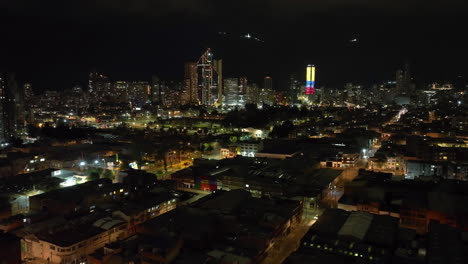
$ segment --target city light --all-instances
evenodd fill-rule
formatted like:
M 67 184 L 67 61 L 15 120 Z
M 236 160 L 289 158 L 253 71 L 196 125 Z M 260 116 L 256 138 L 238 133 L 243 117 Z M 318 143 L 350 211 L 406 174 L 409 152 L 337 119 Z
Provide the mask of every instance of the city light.
M 305 90 L 306 95 L 313 94 L 315 93 L 315 66 L 311 65 L 308 65 L 306 69 L 306 92 Z

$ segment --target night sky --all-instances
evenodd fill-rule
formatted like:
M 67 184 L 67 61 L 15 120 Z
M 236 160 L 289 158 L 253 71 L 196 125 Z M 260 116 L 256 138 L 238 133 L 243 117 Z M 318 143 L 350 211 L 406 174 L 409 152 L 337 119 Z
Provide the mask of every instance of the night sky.
M 411 63 L 417 84 L 422 84 L 432 81 L 449 81 L 463 84 L 468 77 L 467 2 L 460 0 L 430 1 L 414 0 L 408 6 L 408 0 L 381 1 L 373 0 L 240 0 L 236 1 L 210 0 L 124 0 L 70 1 L 4 0 L 0 2 L 0 70 L 15 72 L 20 81 L 31 81 L 36 90 L 71 88 L 75 84 L 85 85 L 88 72 L 92 69 L 107 75 L 113 80 L 150 80 L 153 73 L 164 79 L 182 79 L 184 61 L 196 60 L 206 47 L 213 48 L 215 56 L 224 60 L 225 77 L 236 77 L 244 75 L 258 82 L 266 75 L 274 77 L 274 87 L 281 90 L 290 73 L 297 72 L 302 77 L 305 65 L 311 62 L 317 66 L 317 85 L 339 87 L 348 82 L 368 84 L 388 79 L 394 79 L 394 73 L 406 60 Z M 240 37 L 248 33 L 262 41 Z M 358 42 L 351 42 L 355 37 Z

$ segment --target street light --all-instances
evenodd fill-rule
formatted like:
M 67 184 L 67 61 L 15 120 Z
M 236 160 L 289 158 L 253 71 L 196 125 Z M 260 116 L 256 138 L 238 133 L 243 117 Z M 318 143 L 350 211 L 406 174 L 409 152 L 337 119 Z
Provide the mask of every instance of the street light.
M 86 162 L 84 161 L 82 161 L 78 164 L 81 166 L 85 166 L 86 164 Z

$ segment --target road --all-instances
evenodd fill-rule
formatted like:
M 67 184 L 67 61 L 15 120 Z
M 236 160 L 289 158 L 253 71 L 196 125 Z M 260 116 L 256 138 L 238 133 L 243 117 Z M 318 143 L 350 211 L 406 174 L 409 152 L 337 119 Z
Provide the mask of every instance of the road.
M 325 192 L 323 197 L 320 203 L 322 207 L 327 208 L 337 208 L 338 201 L 344 193 L 344 186 L 348 183 L 352 181 L 357 177 L 359 173 L 359 169 L 366 168 L 367 166 L 367 158 L 359 162 L 356 167 L 352 168 L 348 168 L 344 169 L 342 174 L 338 178 L 336 184 L 330 188 Z
M 315 221 L 310 222 L 302 221 L 302 222 L 295 224 L 292 228 L 291 232 L 286 236 L 277 240 L 273 247 L 269 250 L 265 259 L 259 263 L 263 264 L 279 264 L 283 262 L 290 254 L 297 250 L 300 244 L 302 237 L 306 234 L 310 227 Z

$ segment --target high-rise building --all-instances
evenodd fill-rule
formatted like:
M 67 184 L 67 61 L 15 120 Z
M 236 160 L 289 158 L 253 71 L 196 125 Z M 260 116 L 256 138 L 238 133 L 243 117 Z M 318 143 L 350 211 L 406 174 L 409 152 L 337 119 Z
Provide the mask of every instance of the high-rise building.
M 247 86 L 246 91 L 245 102 L 248 104 L 259 104 L 260 100 L 259 96 L 260 92 L 260 90 L 258 86 L 256 84 L 252 83 Z
M 198 104 L 198 84 L 197 63 L 195 62 L 187 62 L 185 64 L 183 88 L 182 104 Z
M 128 100 L 129 85 L 128 82 L 124 81 L 115 81 L 117 82 L 113 83 L 113 94 L 112 99 L 116 102 L 127 102 Z
M 238 78 L 228 78 L 224 79 L 224 99 L 223 104 L 226 106 L 238 106 L 239 104 L 240 91 L 239 80 Z
M 151 88 L 150 99 L 153 104 L 158 104 L 156 105 L 164 106 L 165 104 L 164 99 L 165 101 L 165 92 L 164 85 L 161 81 L 157 76 L 153 76 L 152 79 L 152 84 Z
M 397 70 L 396 75 L 396 93 L 399 94 L 410 94 L 414 88 L 414 84 L 413 84 L 411 75 L 410 66 L 408 62 L 404 64 L 404 69 L 401 69 Z
M 260 103 L 271 105 L 273 105 L 275 101 L 275 96 L 273 92 L 273 87 L 272 78 L 268 76 L 264 78 L 264 83 L 263 87 L 259 93 L 259 99 Z
M 24 86 L 24 99 L 26 103 L 29 103 L 32 98 L 34 95 L 33 89 L 32 88 L 32 84 L 30 83 L 25 83 Z
M 101 98 L 105 96 L 112 96 L 111 88 L 111 84 L 108 77 L 94 71 L 89 74 L 88 87 L 88 93 L 96 95 L 97 98 Z
M 145 81 L 140 81 L 136 82 L 131 82 L 128 87 L 128 92 L 129 98 L 135 106 L 141 107 L 143 104 L 147 103 L 151 88 L 151 86 Z
M 263 88 L 269 91 L 273 91 L 273 85 L 272 78 L 268 76 L 267 75 L 264 79 L 264 86 Z
M 218 70 L 221 71 L 221 78 L 222 80 L 222 61 L 213 60 L 213 55 L 212 50 L 208 48 L 202 55 L 198 61 L 197 65 L 199 70 L 199 87 L 200 93 L 199 100 L 202 105 L 217 105 L 221 102 L 220 95 L 222 95 L 222 87 L 220 87 L 221 82 Z
M 1 72 L 0 75 L 0 142 L 2 143 L 8 140 L 8 133 L 6 129 L 7 116 L 6 107 L 6 81 L 5 77 Z
M 7 133 L 7 138 L 16 137 L 20 129 L 24 128 L 25 119 L 24 106 L 24 93 L 23 86 L 19 87 L 16 81 L 14 74 L 11 73 L 7 76 L 6 81 L 5 99 L 6 103 L 5 106 L 6 120 L 5 124 Z
M 217 74 L 218 88 L 217 86 L 218 92 L 216 105 L 222 105 L 223 95 L 223 77 L 222 73 L 223 73 L 222 65 L 222 60 L 214 60 L 214 67 L 215 71 Z
M 295 74 L 291 74 L 289 81 L 289 87 L 288 96 L 291 104 L 297 104 L 299 103 L 299 99 L 304 93 L 303 89 L 301 89 L 301 83 L 297 78 Z
M 306 92 L 305 90 L 306 95 L 313 94 L 315 93 L 315 66 L 311 65 L 308 65 L 306 69 Z

